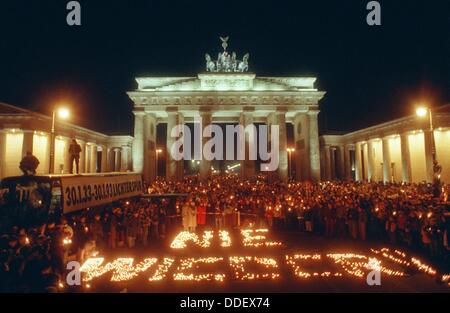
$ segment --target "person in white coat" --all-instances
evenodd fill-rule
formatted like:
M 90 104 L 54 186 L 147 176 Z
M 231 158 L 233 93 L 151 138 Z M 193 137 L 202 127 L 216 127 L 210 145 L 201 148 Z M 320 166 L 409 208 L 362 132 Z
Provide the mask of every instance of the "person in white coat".
M 194 232 L 195 232 L 197 224 L 197 208 L 194 201 L 188 201 L 183 205 L 181 215 L 182 213 L 182 221 L 183 227 L 185 231 Z
M 187 202 L 182 206 L 181 213 L 182 219 L 182 223 L 184 231 L 189 231 L 190 217 L 190 206 L 189 202 Z
M 191 201 L 189 208 L 190 208 L 190 212 L 189 227 L 189 231 L 194 232 L 196 231 L 197 223 L 197 206 L 195 202 L 193 201 Z

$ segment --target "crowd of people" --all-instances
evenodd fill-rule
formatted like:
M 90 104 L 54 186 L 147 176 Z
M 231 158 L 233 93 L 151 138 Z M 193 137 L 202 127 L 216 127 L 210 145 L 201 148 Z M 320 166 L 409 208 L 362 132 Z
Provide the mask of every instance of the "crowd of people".
M 287 183 L 269 182 L 266 176 L 260 175 L 245 180 L 234 174 L 222 175 L 214 175 L 206 182 L 200 182 L 197 176 L 186 177 L 183 181 L 174 182 L 158 179 L 144 189 L 153 196 L 126 200 L 103 207 L 87 209 L 70 215 L 66 215 L 26 229 L 18 225 L 4 231 L 0 238 L 0 291 L 48 292 L 57 291 L 64 287 L 63 279 L 67 262 L 75 260 L 81 264 L 88 258 L 94 256 L 100 251 L 104 254 L 114 249 L 141 247 L 149 246 L 149 241 L 159 241 L 167 237 L 167 224 L 193 232 L 200 227 L 222 228 L 241 227 L 267 227 L 277 231 L 289 230 L 313 233 L 329 237 L 359 240 L 375 240 L 389 242 L 393 245 L 402 245 L 419 250 L 433 258 L 449 259 L 449 220 L 448 186 L 444 186 L 441 198 L 435 198 L 423 184 L 390 184 L 359 182 L 293 182 Z M 178 195 L 171 201 L 164 197 L 165 193 Z
M 323 182 L 319 183 L 299 182 L 281 183 L 269 182 L 266 176 L 260 175 L 250 179 L 240 179 L 238 175 L 215 175 L 206 183 L 198 182 L 197 177 L 189 177 L 180 182 L 168 182 L 164 180 L 158 180 L 147 188 L 150 193 L 186 193 L 190 196 L 177 206 L 181 208 L 184 228 L 192 229 L 192 212 L 197 213 L 197 224 L 208 222 L 216 227 L 229 226 L 234 224 L 263 226 L 276 230 L 296 230 L 314 233 L 330 237 L 385 241 L 395 245 L 403 245 L 420 250 L 436 258 L 449 257 L 449 217 L 448 186 L 442 186 L 441 198 L 434 198 L 431 187 L 424 184 L 389 184 L 369 182 Z M 214 216 L 214 220 L 204 218 L 205 213 Z
M 66 264 L 71 261 L 76 261 L 82 264 L 86 259 L 96 256 L 99 251 L 105 252 L 118 248 L 133 248 L 137 244 L 146 247 L 150 240 L 157 240 L 164 239 L 166 234 L 165 227 L 167 202 L 163 200 L 158 205 L 150 203 L 146 199 L 138 201 L 122 201 L 109 206 L 86 210 L 58 218 L 52 218 L 47 222 L 27 229 L 16 226 L 0 235 L 0 292 L 59 292 L 65 285 Z

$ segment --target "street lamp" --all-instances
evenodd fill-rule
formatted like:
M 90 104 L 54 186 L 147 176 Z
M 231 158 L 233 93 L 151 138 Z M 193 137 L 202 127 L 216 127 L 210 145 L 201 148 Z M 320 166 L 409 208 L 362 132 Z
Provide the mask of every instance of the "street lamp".
M 55 125 L 56 117 L 63 119 L 65 119 L 69 118 L 70 113 L 68 109 L 63 107 L 55 108 L 57 107 L 55 107 L 52 112 L 52 122 L 51 129 L 50 148 L 49 169 L 49 173 L 52 174 L 54 173 L 55 151 Z
M 291 153 L 295 152 L 295 148 L 291 148 L 289 147 L 287 148 L 288 156 L 288 169 L 289 179 L 291 179 Z
M 158 177 L 158 167 L 159 161 L 158 163 L 159 158 L 159 154 L 162 153 L 162 149 L 156 149 L 156 157 L 155 172 L 155 176 Z
M 433 117 L 431 109 L 425 106 L 421 106 L 416 108 L 416 115 L 420 118 L 426 118 L 428 114 L 429 126 L 427 131 L 431 141 L 432 150 L 433 172 L 433 192 L 435 197 L 439 197 L 441 192 L 441 188 L 440 175 L 442 168 L 439 164 L 437 160 L 436 154 L 436 150 L 434 134 Z

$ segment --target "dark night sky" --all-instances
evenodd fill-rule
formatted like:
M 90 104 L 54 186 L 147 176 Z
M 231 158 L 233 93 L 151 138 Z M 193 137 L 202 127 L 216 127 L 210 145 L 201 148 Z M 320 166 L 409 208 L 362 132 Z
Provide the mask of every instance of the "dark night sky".
M 67 101 L 76 117 L 72 122 L 100 131 L 111 133 L 132 133 L 133 117 L 131 113 L 132 104 L 124 92 L 135 88 L 134 77 L 140 75 L 167 75 L 194 76 L 204 69 L 204 52 L 216 55 L 220 47 L 219 35 L 230 35 L 229 48 L 240 54 L 250 52 L 250 70 L 258 75 L 288 76 L 293 75 L 316 75 L 318 79 L 317 87 L 328 92 L 321 102 L 321 131 L 352 130 L 412 113 L 413 102 L 425 100 L 434 105 L 440 105 L 450 100 L 449 59 L 450 30 L 448 1 L 382 1 L 382 27 L 369 27 L 366 23 L 366 0 L 288 1 L 243 1 L 196 0 L 124 1 L 82 0 L 82 27 L 70 27 L 66 25 L 66 1 L 54 0 L 4 0 L 0 5 L 0 101 L 47 113 L 52 103 Z

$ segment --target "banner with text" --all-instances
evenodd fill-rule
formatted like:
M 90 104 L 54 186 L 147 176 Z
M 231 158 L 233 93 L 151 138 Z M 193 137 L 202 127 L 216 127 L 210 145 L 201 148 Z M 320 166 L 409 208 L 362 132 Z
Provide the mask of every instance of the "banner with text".
M 114 201 L 130 197 L 141 195 L 143 191 L 142 180 L 140 174 L 123 174 L 125 175 L 85 176 L 75 176 L 61 177 L 61 185 L 63 197 L 63 212 L 66 213 L 94 206 L 110 203 Z

